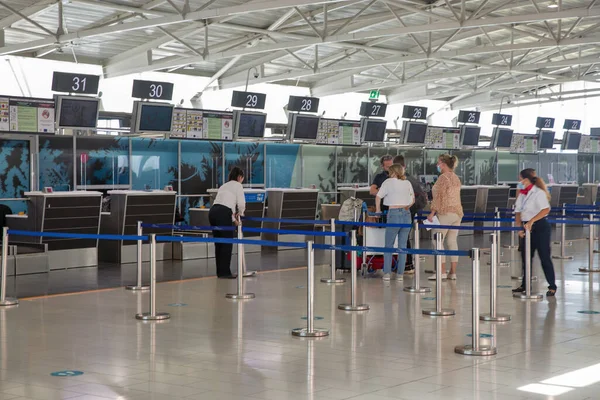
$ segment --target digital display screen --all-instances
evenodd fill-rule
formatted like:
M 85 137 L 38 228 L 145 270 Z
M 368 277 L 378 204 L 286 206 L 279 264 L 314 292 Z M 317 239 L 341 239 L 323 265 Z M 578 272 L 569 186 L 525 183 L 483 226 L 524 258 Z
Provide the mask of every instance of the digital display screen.
M 319 128 L 319 118 L 317 117 L 300 115 L 296 115 L 295 120 L 293 136 L 292 137 L 296 139 L 303 139 L 316 140 Z
M 59 127 L 86 128 L 97 128 L 97 121 L 99 101 L 97 100 L 87 100 L 62 98 L 60 104 Z
M 461 129 L 462 137 L 461 144 L 464 146 L 478 146 L 481 128 L 477 126 L 468 126 L 464 125 Z
M 256 114 L 240 112 L 239 117 L 236 128 L 238 137 L 247 138 L 260 138 L 264 137 L 264 134 L 266 122 L 266 114 Z
M 143 132 L 170 132 L 171 130 L 173 113 L 173 107 L 167 105 L 141 104 L 138 131 Z
M 590 136 L 599 137 L 600 137 L 600 128 L 590 128 Z
M 579 148 L 580 143 L 581 139 L 581 133 L 572 132 L 568 132 L 563 138 L 563 142 L 562 148 L 565 150 L 578 150 Z M 564 141 L 567 141 L 565 145 Z
M 407 123 L 405 131 L 405 143 L 423 144 L 425 142 L 425 138 L 427 130 L 427 124 L 411 123 Z
M 509 129 L 500 128 L 496 128 L 495 131 L 495 147 L 498 148 L 510 148 L 511 146 L 512 139 L 513 135 L 513 130 Z
M 541 149 L 552 149 L 554 145 L 555 132 L 553 131 L 545 130 L 541 130 L 539 135 L 538 148 Z
M 385 137 L 387 122 L 385 121 L 366 120 L 365 122 L 366 126 L 364 127 L 363 142 L 384 142 Z

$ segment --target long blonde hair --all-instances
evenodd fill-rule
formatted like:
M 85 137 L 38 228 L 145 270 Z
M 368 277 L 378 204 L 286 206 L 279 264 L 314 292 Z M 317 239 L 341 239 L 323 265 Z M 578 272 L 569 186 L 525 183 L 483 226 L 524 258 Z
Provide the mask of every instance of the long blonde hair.
M 398 164 L 393 164 L 393 165 L 389 167 L 389 171 L 390 177 L 395 177 L 399 179 L 404 180 L 406 179 L 405 170 L 405 169 L 402 165 Z
M 535 168 L 528 168 L 521 171 L 519 175 L 524 179 L 527 179 L 534 185 L 545 192 L 548 199 L 549 200 L 552 198 L 549 192 L 543 179 L 537 176 Z

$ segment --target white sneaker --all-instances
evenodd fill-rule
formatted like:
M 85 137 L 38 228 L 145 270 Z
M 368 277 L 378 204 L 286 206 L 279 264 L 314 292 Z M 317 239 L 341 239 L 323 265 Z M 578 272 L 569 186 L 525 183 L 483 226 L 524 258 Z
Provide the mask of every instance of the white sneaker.
M 452 280 L 457 280 L 457 278 L 456 274 L 448 274 L 447 279 Z
M 396 274 L 395 279 L 397 281 L 403 281 L 403 274 Z
M 391 276 L 388 272 L 388 274 L 384 274 L 382 280 L 385 281 L 389 281 L 391 280 Z
M 435 274 L 429 277 L 428 276 L 428 280 L 435 281 L 437 278 Z M 448 279 L 448 277 L 446 273 L 443 273 L 442 276 L 442 280 Z

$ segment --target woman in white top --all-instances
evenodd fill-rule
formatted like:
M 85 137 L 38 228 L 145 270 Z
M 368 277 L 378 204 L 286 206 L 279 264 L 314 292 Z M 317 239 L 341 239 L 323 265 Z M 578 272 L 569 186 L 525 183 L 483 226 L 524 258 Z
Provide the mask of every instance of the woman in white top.
M 393 248 L 396 237 L 398 238 L 398 249 L 405 249 L 407 246 L 407 242 L 409 234 L 411 230 L 411 215 L 409 210 L 414 202 L 414 194 L 411 183 L 406 178 L 404 168 L 398 164 L 394 164 L 389 169 L 390 177 L 384 181 L 379 190 L 376 197 L 376 212 L 380 212 L 382 199 L 384 204 L 389 207 L 387 218 L 387 224 L 408 224 L 407 228 L 386 227 L 385 236 L 385 248 Z M 383 281 L 387 281 L 391 280 L 392 253 L 384 253 Z M 406 260 L 406 254 L 398 254 L 397 271 L 395 278 L 398 281 L 402 281 Z
M 536 249 L 540 259 L 543 271 L 549 286 L 546 296 L 555 296 L 557 288 L 555 281 L 555 273 L 551 255 L 551 225 L 545 218 L 550 213 L 549 194 L 542 178 L 537 177 L 534 169 L 529 168 L 520 171 L 520 181 L 518 185 L 520 191 L 515 204 L 516 220 L 517 227 L 522 225 L 525 229 L 531 231 L 531 254 L 532 262 Z M 521 286 L 513 291 L 514 293 L 524 292 L 526 283 L 524 270 L 527 257 L 523 241 L 521 247 L 521 253 L 523 272 L 523 278 Z M 524 230 L 518 234 L 523 238 L 525 234 Z
M 219 188 L 215 199 L 209 211 L 209 219 L 211 226 L 227 227 L 237 225 L 239 217 L 244 215 L 246 204 L 242 183 L 244 179 L 244 172 L 238 167 L 234 167 L 230 172 L 228 182 L 224 184 Z M 232 255 L 233 245 L 229 243 L 215 243 L 215 257 L 217 273 L 218 278 L 225 279 L 233 279 L 237 276 L 231 275 L 230 266 Z M 215 230 L 212 235 L 216 238 L 234 238 L 234 231 L 230 230 Z

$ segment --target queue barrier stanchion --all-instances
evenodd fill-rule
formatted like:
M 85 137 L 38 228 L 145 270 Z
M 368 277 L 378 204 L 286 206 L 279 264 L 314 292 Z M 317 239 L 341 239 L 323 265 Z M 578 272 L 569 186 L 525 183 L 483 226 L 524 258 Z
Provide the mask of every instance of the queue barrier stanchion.
M 323 337 L 329 335 L 329 330 L 314 327 L 314 257 L 313 242 L 308 240 L 307 245 L 307 259 L 308 257 L 307 268 L 307 327 L 292 329 L 291 334 L 298 337 Z
M 416 254 L 413 255 L 414 269 L 413 286 L 404 287 L 403 291 L 411 293 L 427 293 L 431 292 L 431 288 L 427 287 L 420 287 L 420 255 Z M 414 221 L 414 248 L 418 250 L 420 249 L 419 225 L 418 221 Z
M 506 267 L 510 266 L 510 264 L 506 262 L 501 261 L 501 258 L 503 255 L 501 243 L 501 231 L 499 228 L 501 228 L 501 222 L 499 221 L 500 217 L 500 213 L 498 207 L 496 207 L 495 210 L 495 217 L 498 221 L 495 221 L 495 227 L 498 228 L 497 232 L 497 237 L 496 235 L 497 241 L 496 251 L 497 253 L 497 260 L 496 258 L 497 267 Z
M 434 274 L 436 273 L 435 266 L 435 261 L 434 262 L 434 267 L 433 269 L 429 268 L 424 269 L 424 272 L 428 274 Z M 425 261 L 425 257 L 421 256 L 421 261 Z M 434 241 L 435 243 L 435 239 L 434 237 Z M 435 260 L 435 257 L 434 259 Z
M 500 314 L 497 313 L 497 282 L 498 274 L 497 261 L 495 249 L 498 245 L 497 240 L 497 235 L 500 232 L 495 232 L 490 235 L 491 248 L 490 253 L 491 260 L 490 267 L 490 310 L 489 314 L 484 314 L 480 316 L 480 320 L 490 322 L 503 322 L 510 321 L 511 317 L 510 315 Z
M 357 254 L 356 250 L 352 250 L 351 253 L 351 303 L 343 303 L 338 305 L 338 309 L 346 311 L 364 311 L 369 310 L 370 306 L 367 304 L 357 304 Z M 356 230 L 352 230 L 351 235 L 351 247 L 357 247 Z
M 524 293 L 514 293 L 513 297 L 524 300 L 538 300 L 543 298 L 543 295 L 538 293 L 532 293 L 531 283 L 532 281 L 532 270 L 531 243 L 531 230 L 525 229 L 525 291 Z
M 149 289 L 151 287 L 148 285 L 142 285 L 142 254 L 143 244 L 142 240 L 137 240 L 137 281 L 135 285 L 130 285 L 126 286 L 126 290 L 139 291 L 144 291 Z M 142 226 L 142 221 L 137 221 L 137 236 L 139 237 L 143 235 Z
M 346 282 L 346 279 L 342 278 L 336 278 L 336 256 L 335 251 L 333 248 L 331 251 L 331 274 L 330 278 L 322 278 L 321 281 L 323 283 L 335 284 L 342 283 Z M 336 230 L 335 217 L 330 220 L 330 229 L 333 234 Z M 332 245 L 335 245 L 335 236 L 331 236 Z
M 554 259 L 571 260 L 575 257 L 566 255 L 565 246 L 567 245 L 566 240 L 566 224 L 562 223 L 560 228 L 561 232 L 561 240 L 558 242 L 553 242 L 556 244 L 560 244 L 560 255 L 553 255 L 552 258 Z M 562 217 L 562 221 L 565 222 L 567 218 L 566 213 L 566 207 L 565 209 L 566 204 L 563 204 Z M 568 244 L 571 245 L 572 243 Z
M 7 272 L 8 250 L 8 242 L 9 238 L 8 233 L 8 227 L 3 227 L 2 232 L 1 259 L 0 268 L 1 277 L 0 282 L 0 307 L 14 306 L 19 304 L 19 301 L 15 298 L 10 298 L 6 297 Z
M 446 309 L 442 308 L 442 262 L 442 255 L 436 254 L 434 258 L 434 261 L 436 273 L 436 309 L 423 309 L 421 314 L 436 317 L 441 316 L 451 316 L 455 315 L 455 310 L 451 309 Z M 434 238 L 436 245 L 436 250 L 441 251 L 442 247 L 443 235 L 440 233 L 434 233 Z
M 244 284 L 244 243 L 238 243 L 237 254 L 237 265 L 238 269 L 237 278 L 237 293 L 232 293 L 226 294 L 226 298 L 236 300 L 243 300 L 256 298 L 254 293 L 245 293 Z M 237 229 L 237 238 L 241 240 L 243 239 L 242 226 L 239 222 Z
M 156 234 L 149 234 L 150 244 L 150 275 L 149 312 L 136 314 L 136 319 L 146 321 L 152 321 L 165 320 L 170 318 L 170 314 L 162 312 L 157 314 L 156 309 Z
M 518 247 L 516 244 L 515 238 L 516 234 L 516 231 L 512 230 L 510 234 L 510 243 L 509 245 L 505 245 L 502 247 L 509 249 L 517 249 Z M 514 213 L 515 207 L 513 204 L 512 208 L 513 220 L 510 226 L 514 229 L 516 226 L 516 221 L 514 218 Z
M 586 266 L 579 268 L 579 272 L 584 272 L 593 273 L 600 272 L 600 268 L 594 268 L 594 236 L 595 232 L 594 225 L 594 215 L 590 213 L 589 218 L 590 222 L 589 226 L 588 251 L 588 266 Z
M 497 354 L 497 348 L 490 346 L 484 346 L 480 344 L 479 307 L 479 292 L 480 258 L 479 249 L 474 248 L 471 250 L 472 264 L 472 316 L 471 345 L 463 345 L 455 347 L 455 352 L 462 355 L 479 356 L 489 356 Z

